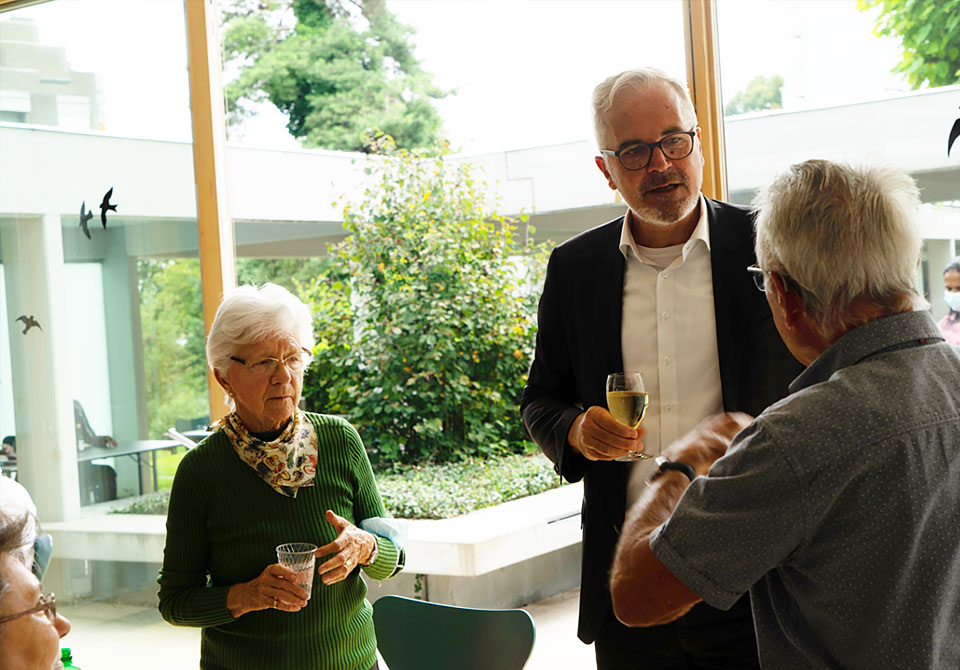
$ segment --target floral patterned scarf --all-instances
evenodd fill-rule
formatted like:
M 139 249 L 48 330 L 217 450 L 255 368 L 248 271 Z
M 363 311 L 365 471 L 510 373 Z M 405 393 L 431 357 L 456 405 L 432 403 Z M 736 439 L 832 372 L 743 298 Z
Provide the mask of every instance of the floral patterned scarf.
M 313 486 L 317 463 L 317 436 L 313 425 L 302 410 L 297 409 L 292 419 L 277 438 L 268 442 L 258 439 L 246 427 L 235 412 L 230 413 L 213 426 L 223 430 L 241 459 L 255 471 L 269 486 L 282 495 L 295 498 L 299 487 Z

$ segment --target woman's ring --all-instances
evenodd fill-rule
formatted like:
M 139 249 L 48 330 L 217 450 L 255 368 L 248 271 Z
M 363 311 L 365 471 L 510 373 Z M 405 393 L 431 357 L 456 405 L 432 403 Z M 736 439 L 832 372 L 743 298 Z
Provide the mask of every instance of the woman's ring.
M 274 608 L 277 608 L 278 606 L 278 599 L 277 597 L 273 597 L 273 604 Z

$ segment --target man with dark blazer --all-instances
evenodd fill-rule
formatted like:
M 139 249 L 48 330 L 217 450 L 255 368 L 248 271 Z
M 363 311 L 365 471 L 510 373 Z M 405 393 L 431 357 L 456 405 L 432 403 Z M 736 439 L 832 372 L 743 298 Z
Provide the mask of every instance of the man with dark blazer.
M 618 536 L 626 511 L 656 467 L 653 461 L 621 462 L 613 460 L 638 450 L 653 456 L 707 416 L 725 410 L 757 414 L 784 394 L 800 368 L 778 337 L 768 304 L 745 268 L 754 264 L 752 217 L 746 209 L 701 196 L 703 158 L 695 113 L 684 84 L 655 69 L 622 72 L 599 85 L 594 94 L 595 123 L 600 154 L 595 161 L 612 189 L 618 190 L 628 207 L 625 216 L 582 233 L 553 249 L 540 302 L 536 353 L 520 405 L 526 430 L 569 482 L 584 481 L 582 574 L 578 638 L 595 646 L 598 668 L 759 668 L 749 602 L 744 598 L 726 613 L 701 604 L 680 620 L 666 625 L 634 629 L 623 626 L 612 613 L 608 577 Z M 652 402 L 642 425 L 636 430 L 617 423 L 605 408 L 605 379 L 611 372 L 641 370 Z

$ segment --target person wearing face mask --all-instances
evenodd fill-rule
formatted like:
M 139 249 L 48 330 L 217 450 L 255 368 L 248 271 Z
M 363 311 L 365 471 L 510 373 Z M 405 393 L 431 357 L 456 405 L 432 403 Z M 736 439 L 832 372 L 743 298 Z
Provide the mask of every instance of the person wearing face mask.
M 42 594 L 40 583 L 25 561 L 26 549 L 34 544 L 30 529 L 33 525 L 28 515 L 12 516 L 0 510 L 0 670 L 54 670 L 62 667 L 59 640 L 69 632 L 71 627 L 69 621 L 57 612 L 54 594 Z
M 955 257 L 945 268 L 943 274 L 945 288 L 944 293 L 944 299 L 949 309 L 948 313 L 938 322 L 938 326 L 947 342 L 954 345 L 960 345 L 960 257 Z

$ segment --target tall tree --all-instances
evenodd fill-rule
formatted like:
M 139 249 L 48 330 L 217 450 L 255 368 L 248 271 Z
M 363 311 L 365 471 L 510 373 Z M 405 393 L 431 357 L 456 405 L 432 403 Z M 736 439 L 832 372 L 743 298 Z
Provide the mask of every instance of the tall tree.
M 252 112 L 251 103 L 269 101 L 288 116 L 288 130 L 307 147 L 367 152 L 371 129 L 391 135 L 399 146 L 413 148 L 433 145 L 439 138 L 441 120 L 431 101 L 447 95 L 431 83 L 431 77 L 421 69 L 410 42 L 414 30 L 398 22 L 382 0 L 232 0 L 226 4 L 223 19 L 228 122 L 236 124 Z
M 902 61 L 892 71 L 904 74 L 911 85 L 916 89 L 926 85 L 933 87 L 945 86 L 960 83 L 960 0 L 858 0 L 857 5 L 860 10 L 879 8 L 875 34 L 885 36 L 896 36 L 900 38 L 903 51 Z
M 780 109 L 782 105 L 781 91 L 783 84 L 783 79 L 780 75 L 766 76 L 759 75 L 749 82 L 745 89 L 735 94 L 727 104 L 724 111 L 727 116 L 746 113 L 752 111 L 759 111 L 775 109 Z

